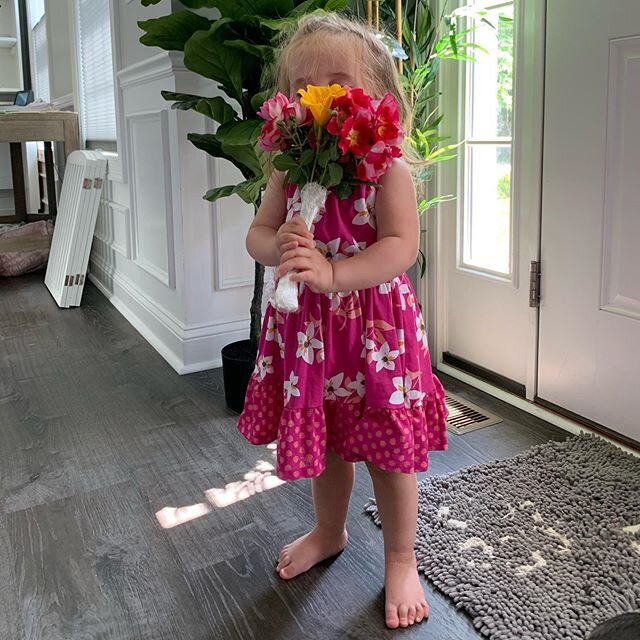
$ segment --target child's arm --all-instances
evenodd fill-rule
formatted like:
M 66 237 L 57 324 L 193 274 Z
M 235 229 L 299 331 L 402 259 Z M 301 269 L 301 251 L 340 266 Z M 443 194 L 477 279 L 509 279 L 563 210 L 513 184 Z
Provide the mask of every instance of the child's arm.
M 381 187 L 376 195 L 377 242 L 349 259 L 331 263 L 318 252 L 308 248 L 301 242 L 299 247 L 283 252 L 279 276 L 296 268 L 299 272 L 291 275 L 292 281 L 306 281 L 314 290 L 324 292 L 351 291 L 369 288 L 391 279 L 404 272 L 416 262 L 419 246 L 419 221 L 416 205 L 416 194 L 411 175 L 405 162 L 395 161 L 381 180 Z
M 266 266 L 275 266 L 279 264 L 283 251 L 296 248 L 303 239 L 311 242 L 313 237 L 300 217 L 296 217 L 287 223 L 283 224 L 286 214 L 286 198 L 283 184 L 284 174 L 278 171 L 274 171 L 265 190 L 261 205 L 247 233 L 246 246 L 249 253 L 256 261 Z

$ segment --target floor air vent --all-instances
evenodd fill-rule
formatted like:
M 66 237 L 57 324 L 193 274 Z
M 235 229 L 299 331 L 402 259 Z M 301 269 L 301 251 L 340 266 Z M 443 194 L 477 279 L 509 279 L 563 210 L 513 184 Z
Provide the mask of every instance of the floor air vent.
M 449 415 L 447 421 L 447 426 L 448 430 L 456 434 L 461 435 L 474 430 L 497 424 L 502 422 L 502 418 L 483 409 L 477 405 L 452 393 L 447 392 L 446 399 L 446 404 L 449 411 Z

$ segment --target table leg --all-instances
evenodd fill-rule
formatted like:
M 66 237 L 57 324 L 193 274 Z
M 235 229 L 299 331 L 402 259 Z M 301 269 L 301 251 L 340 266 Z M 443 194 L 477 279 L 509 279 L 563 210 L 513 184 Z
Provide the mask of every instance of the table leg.
M 45 170 L 46 177 L 47 195 L 49 211 L 49 215 L 54 218 L 55 218 L 57 211 L 56 190 L 55 185 L 54 166 L 52 149 L 52 145 L 50 141 L 45 141 L 44 144 Z
M 15 212 L 14 220 L 17 222 L 22 222 L 26 221 L 27 212 L 23 160 L 22 147 L 21 143 L 10 143 L 10 151 Z

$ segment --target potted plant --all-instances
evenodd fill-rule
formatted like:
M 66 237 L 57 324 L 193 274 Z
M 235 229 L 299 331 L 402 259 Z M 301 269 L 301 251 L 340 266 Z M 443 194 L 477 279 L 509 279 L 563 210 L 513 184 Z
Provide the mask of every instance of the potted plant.
M 262 122 L 256 112 L 269 93 L 264 91 L 262 83 L 274 59 L 276 49 L 282 30 L 296 23 L 302 16 L 319 11 L 338 11 L 348 5 L 349 0 L 182 0 L 185 10 L 137 23 L 144 32 L 140 39 L 142 44 L 184 53 L 184 64 L 190 70 L 218 83 L 219 95 L 207 97 L 162 91 L 163 98 L 173 103 L 173 109 L 194 110 L 215 121 L 218 129 L 212 134 L 189 134 L 188 139 L 198 148 L 217 158 L 229 161 L 239 170 L 244 179 L 240 183 L 211 189 L 204 197 L 210 201 L 236 194 L 257 211 L 266 182 L 264 154 L 257 148 L 256 143 Z M 250 309 L 250 328 L 249 339 L 226 345 L 222 351 L 225 398 L 229 408 L 241 412 L 247 384 L 254 366 L 261 331 L 261 308 L 264 268 L 255 263 L 253 296 Z M 218 17 L 208 18 L 192 10 L 203 9 L 217 9 Z M 161 0 L 142 0 L 144 6 L 156 4 Z

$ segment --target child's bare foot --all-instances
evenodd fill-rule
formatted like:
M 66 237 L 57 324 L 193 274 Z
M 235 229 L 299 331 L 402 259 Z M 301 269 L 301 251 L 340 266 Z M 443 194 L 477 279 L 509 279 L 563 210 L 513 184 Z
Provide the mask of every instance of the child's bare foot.
M 290 579 L 307 571 L 315 565 L 322 561 L 340 553 L 347 546 L 348 536 L 346 530 L 339 536 L 328 536 L 314 528 L 312 531 L 284 547 L 281 552 L 276 570 L 280 577 L 284 579 Z
M 407 627 L 415 623 L 420 623 L 429 616 L 429 607 L 426 601 L 423 587 L 418 576 L 414 552 L 389 554 L 385 562 L 385 613 L 386 623 L 389 628 Z

